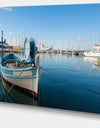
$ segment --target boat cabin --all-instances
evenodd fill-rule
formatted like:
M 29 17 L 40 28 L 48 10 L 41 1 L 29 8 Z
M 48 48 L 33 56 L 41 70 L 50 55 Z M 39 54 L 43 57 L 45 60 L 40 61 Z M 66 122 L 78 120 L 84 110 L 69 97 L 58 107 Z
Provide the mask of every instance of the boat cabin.
M 95 50 L 96 48 L 99 53 L 100 51 L 100 45 L 95 44 L 94 46 Z

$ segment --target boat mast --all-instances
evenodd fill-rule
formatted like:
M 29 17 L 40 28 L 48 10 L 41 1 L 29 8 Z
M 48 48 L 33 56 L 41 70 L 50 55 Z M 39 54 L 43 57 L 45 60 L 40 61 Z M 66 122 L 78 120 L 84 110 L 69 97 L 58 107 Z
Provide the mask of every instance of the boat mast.
M 3 57 L 3 29 L 2 31 L 1 41 L 2 47 L 2 59 Z

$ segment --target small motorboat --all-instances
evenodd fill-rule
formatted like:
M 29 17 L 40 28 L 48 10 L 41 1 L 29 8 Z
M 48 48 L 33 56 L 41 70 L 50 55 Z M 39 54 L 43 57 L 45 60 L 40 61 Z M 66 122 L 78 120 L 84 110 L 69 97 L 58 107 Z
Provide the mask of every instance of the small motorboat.
M 38 91 L 38 86 L 40 70 L 39 63 L 39 55 L 36 59 L 36 54 L 35 55 L 36 50 L 35 41 L 32 37 L 31 39 L 26 38 L 24 44 L 24 58 L 20 58 L 22 57 L 16 55 L 12 53 L 13 54 L 9 54 L 5 56 L 3 56 L 3 31 L 2 34 L 1 40 L 2 44 L 2 50 L 1 67 L 1 71 L 3 79 L 9 83 L 17 87 L 22 89 L 27 92 L 33 95 L 34 92 L 34 96 L 37 97 Z M 35 61 L 36 60 L 36 63 Z

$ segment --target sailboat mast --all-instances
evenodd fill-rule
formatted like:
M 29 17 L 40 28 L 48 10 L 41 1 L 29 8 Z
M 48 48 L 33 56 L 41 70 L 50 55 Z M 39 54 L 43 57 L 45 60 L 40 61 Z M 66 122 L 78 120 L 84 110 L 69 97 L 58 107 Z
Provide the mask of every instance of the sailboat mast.
M 2 31 L 1 41 L 2 47 L 2 58 L 3 56 L 3 29 Z

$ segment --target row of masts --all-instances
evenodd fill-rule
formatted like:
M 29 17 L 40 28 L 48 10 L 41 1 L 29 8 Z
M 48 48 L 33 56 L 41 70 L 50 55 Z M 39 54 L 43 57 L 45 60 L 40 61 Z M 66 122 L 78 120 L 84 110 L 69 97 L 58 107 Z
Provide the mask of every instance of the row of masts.
M 94 44 L 100 44 L 99 40 L 98 42 L 96 41 L 89 42 L 88 40 L 88 42 L 86 41 L 82 42 L 84 41 L 67 41 L 63 43 L 64 42 L 59 43 L 58 41 L 59 44 L 58 45 L 53 41 L 49 42 L 51 43 L 46 42 L 42 42 L 38 40 L 37 42 L 36 40 L 36 45 L 38 46 L 40 44 L 44 45 L 48 48 L 58 49 L 65 50 L 65 49 L 70 50 L 74 50 L 85 51 L 89 51 L 93 49 Z M 24 39 L 15 38 L 17 39 L 15 41 L 11 41 L 12 45 L 15 46 L 19 46 L 19 50 L 21 46 L 22 48 L 24 40 Z M 63 48 L 62 46 L 63 44 Z
M 2 31 L 1 42 L 1 46 L 2 50 L 1 55 L 3 59 L 3 42 L 4 44 L 3 39 L 3 29 Z
M 95 38 L 94 39 L 92 38 L 78 38 L 80 37 L 76 38 L 73 38 L 69 40 L 66 41 L 66 40 L 61 41 L 57 42 L 52 40 L 49 42 L 42 42 L 38 39 L 37 38 L 37 34 L 35 38 L 37 48 L 39 44 L 42 43 L 44 45 L 48 48 L 52 48 L 53 49 L 58 50 L 58 49 L 62 51 L 63 50 L 78 51 L 91 51 L 93 48 L 94 44 L 100 44 L 100 40 Z M 25 34 L 20 34 L 22 35 L 18 35 L 18 37 L 14 38 L 13 39 L 11 35 L 11 37 L 8 41 L 10 46 L 12 46 L 15 50 L 16 48 L 16 52 L 18 52 L 22 51 L 23 47 L 24 47 L 23 43 L 25 39 L 25 37 L 29 37 L 30 35 L 25 36 L 27 35 Z M 2 34 L 1 41 L 3 37 L 3 32 L 2 30 Z

